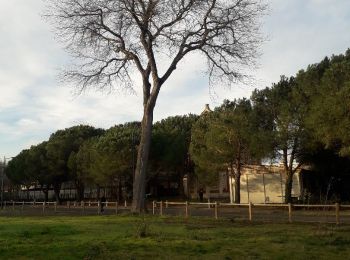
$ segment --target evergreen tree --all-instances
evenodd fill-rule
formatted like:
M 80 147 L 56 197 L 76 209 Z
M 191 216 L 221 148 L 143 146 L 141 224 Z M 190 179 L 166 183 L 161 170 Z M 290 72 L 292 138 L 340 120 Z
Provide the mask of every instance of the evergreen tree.
M 259 159 L 259 152 L 254 149 L 258 146 L 254 144 L 257 139 L 254 133 L 253 111 L 250 101 L 245 99 L 242 99 L 231 102 L 226 100 L 223 104 L 213 112 L 203 115 L 194 126 L 192 133 L 191 154 L 194 161 L 199 180 L 209 185 L 218 179 L 218 171 L 230 171 L 235 180 L 235 195 L 234 199 L 235 203 L 240 203 L 240 186 L 241 170 L 243 165 Z

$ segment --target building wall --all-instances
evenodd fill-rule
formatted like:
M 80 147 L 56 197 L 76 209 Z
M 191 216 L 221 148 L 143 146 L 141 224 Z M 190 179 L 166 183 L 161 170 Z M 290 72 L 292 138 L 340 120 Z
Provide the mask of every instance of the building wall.
M 279 166 L 247 166 L 242 168 L 241 183 L 241 203 L 283 203 L 284 199 L 285 181 L 286 177 L 283 170 L 283 167 Z M 297 172 L 293 178 L 292 197 L 298 198 L 300 194 L 299 172 Z M 230 201 L 233 202 L 234 200 L 234 180 L 232 176 L 230 176 Z
M 240 193 L 241 197 L 241 203 L 283 203 L 284 200 L 285 178 L 283 167 L 278 166 L 250 165 L 242 168 L 241 181 L 241 189 Z M 204 199 L 223 199 L 233 203 L 234 199 L 234 178 L 229 174 L 222 171 L 219 175 L 219 180 L 217 185 L 207 186 L 205 188 Z M 292 195 L 294 197 L 300 197 L 301 189 L 299 179 L 299 171 L 294 176 L 293 180 Z M 192 199 L 199 199 L 198 192 L 200 185 L 198 181 L 195 181 L 189 190 Z M 187 179 L 184 179 L 184 187 L 188 186 Z

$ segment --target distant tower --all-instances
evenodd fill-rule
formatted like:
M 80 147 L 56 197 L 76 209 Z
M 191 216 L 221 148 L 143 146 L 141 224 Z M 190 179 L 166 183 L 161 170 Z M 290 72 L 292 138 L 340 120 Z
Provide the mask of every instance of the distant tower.
M 201 115 L 206 114 L 212 112 L 212 111 L 209 106 L 209 104 L 205 104 L 205 106 L 203 112 L 202 111 Z

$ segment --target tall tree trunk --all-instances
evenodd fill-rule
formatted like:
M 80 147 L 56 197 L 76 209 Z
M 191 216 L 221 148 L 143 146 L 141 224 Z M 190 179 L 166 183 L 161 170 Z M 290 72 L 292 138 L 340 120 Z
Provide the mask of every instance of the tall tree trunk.
M 238 144 L 238 152 L 236 160 L 236 172 L 234 176 L 235 176 L 235 198 L 234 202 L 238 204 L 240 204 L 241 199 L 240 196 L 240 187 L 241 169 L 241 146 L 239 142 Z M 234 165 L 230 166 L 233 167 L 233 166 Z
M 240 179 L 241 175 L 239 174 L 235 174 L 235 193 L 234 202 L 238 204 L 240 203 Z
M 297 140 L 295 140 L 294 143 L 293 149 L 292 149 L 291 153 L 288 164 L 288 149 L 286 148 L 283 149 L 283 160 L 284 168 L 286 176 L 285 188 L 284 201 L 286 203 L 291 203 L 292 201 L 292 192 L 293 176 L 295 172 L 299 166 L 293 170 L 293 166 L 295 157 L 295 151 L 297 144 Z
M 289 171 L 286 174 L 285 192 L 285 203 L 291 203 L 292 201 L 292 190 L 293 176 L 293 172 Z
M 138 150 L 137 162 L 135 172 L 134 182 L 133 187 L 133 194 L 132 211 L 135 213 L 142 213 L 145 209 L 145 187 L 146 173 L 149 154 L 151 140 L 151 136 L 153 120 L 153 111 L 154 105 L 145 105 L 143 120 L 141 124 L 141 138 Z
M 240 157 L 237 161 L 236 169 L 235 178 L 235 198 L 234 202 L 238 204 L 239 204 L 241 200 L 240 195 L 240 186 L 241 170 L 241 164 Z

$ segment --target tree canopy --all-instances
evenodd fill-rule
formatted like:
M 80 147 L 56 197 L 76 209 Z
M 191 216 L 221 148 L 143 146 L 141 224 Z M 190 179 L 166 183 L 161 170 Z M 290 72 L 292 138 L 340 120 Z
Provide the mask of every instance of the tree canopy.
M 308 86 L 314 91 L 314 95 L 310 96 L 311 103 L 310 110 L 307 122 L 316 134 L 316 138 L 322 142 L 326 147 L 338 150 L 340 155 L 346 156 L 350 156 L 350 111 L 349 107 L 350 101 L 350 50 L 348 50 L 345 55 L 334 56 L 326 62 L 328 66 L 318 78 L 319 84 L 312 86 Z
M 256 125 L 254 121 L 253 110 L 250 101 L 246 99 L 240 99 L 231 102 L 227 100 L 213 112 L 203 114 L 194 127 L 192 133 L 191 154 L 196 166 L 196 172 L 199 176 L 200 180 L 207 184 L 212 184 L 212 182 L 218 178 L 218 171 L 229 171 L 234 176 L 235 182 L 235 202 L 240 204 L 240 181 L 242 165 L 259 161 L 263 150 L 258 148 L 257 142 L 259 132 L 254 127 Z
M 59 130 L 51 135 L 47 143 L 46 148 L 47 164 L 48 170 L 45 174 L 49 174 L 50 184 L 53 185 L 57 200 L 59 200 L 59 194 L 62 183 L 69 180 L 74 181 L 80 198 L 84 188 L 77 174 L 76 159 L 76 154 L 79 150 L 80 146 L 88 139 L 102 134 L 103 130 L 89 126 L 81 125 L 69 128 L 63 130 Z
M 197 115 L 189 114 L 190 115 L 169 117 L 158 122 L 154 125 L 152 136 L 152 145 L 150 153 L 150 170 L 151 176 L 148 176 L 148 179 L 152 179 L 153 182 L 158 182 L 158 175 L 165 174 L 171 178 L 176 179 L 179 186 L 179 193 L 183 194 L 182 184 L 184 175 L 188 175 L 192 173 L 192 162 L 189 155 L 189 149 L 191 138 L 192 125 L 197 121 L 198 117 Z
M 106 186 L 107 184 L 117 187 L 114 193 L 115 197 L 119 199 L 122 195 L 122 187 L 132 186 L 133 174 L 133 170 L 135 166 L 136 156 L 136 147 L 139 143 L 140 129 L 140 125 L 138 122 L 135 122 L 113 127 L 107 130 L 104 135 L 94 139 L 86 144 L 79 152 L 79 158 L 89 155 L 88 170 L 87 174 L 97 186 Z

